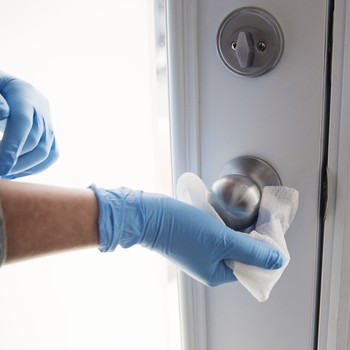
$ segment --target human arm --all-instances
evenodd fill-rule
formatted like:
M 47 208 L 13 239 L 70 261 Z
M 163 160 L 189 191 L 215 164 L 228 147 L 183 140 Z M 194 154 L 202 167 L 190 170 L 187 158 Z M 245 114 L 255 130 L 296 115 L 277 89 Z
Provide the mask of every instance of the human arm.
M 279 268 L 284 260 L 277 250 L 265 243 L 253 239 L 246 235 L 229 229 L 210 216 L 195 208 L 166 196 L 121 188 L 116 190 L 104 190 L 94 186 L 90 189 L 73 189 L 22 183 L 2 180 L 0 184 L 0 196 L 4 215 L 7 234 L 7 257 L 6 262 L 10 262 L 54 252 L 99 245 L 101 251 L 113 251 L 118 245 L 127 248 L 135 244 L 139 244 L 164 256 L 196 279 L 211 286 L 234 281 L 235 277 L 230 269 L 224 264 L 224 259 L 231 259 L 266 268 Z
M 0 198 L 4 217 L 4 221 L 7 239 L 7 255 L 5 263 L 15 262 L 21 260 L 67 250 L 97 246 L 98 242 L 97 218 L 98 212 L 97 203 L 93 191 L 86 189 L 75 189 L 0 180 Z
M 27 82 L 1 71 L 0 72 L 0 121 L 6 120 L 6 128 L 0 146 L 0 177 L 11 179 L 39 172 L 45 169 L 53 163 L 58 158 L 58 152 L 52 124 L 50 110 L 48 101 L 40 92 Z

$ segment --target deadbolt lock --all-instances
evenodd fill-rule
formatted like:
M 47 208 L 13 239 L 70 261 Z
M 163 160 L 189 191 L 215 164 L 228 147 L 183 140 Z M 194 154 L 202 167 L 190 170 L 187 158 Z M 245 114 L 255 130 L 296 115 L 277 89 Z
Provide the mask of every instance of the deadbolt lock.
M 217 39 L 217 47 L 219 55 L 225 65 L 232 71 L 240 75 L 254 77 L 259 76 L 273 69 L 279 61 L 282 55 L 284 46 L 284 39 L 282 30 L 278 22 L 271 14 L 264 10 L 256 7 L 244 7 L 234 11 L 227 16 L 222 23 L 219 29 Z

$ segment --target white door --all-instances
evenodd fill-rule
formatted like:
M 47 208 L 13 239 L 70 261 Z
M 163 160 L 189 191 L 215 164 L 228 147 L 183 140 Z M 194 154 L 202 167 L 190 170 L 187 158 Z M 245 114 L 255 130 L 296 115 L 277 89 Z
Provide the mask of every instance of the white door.
M 243 155 L 252 155 L 264 159 L 278 171 L 284 185 L 296 188 L 300 193 L 300 206 L 296 217 L 286 237 L 291 257 L 290 264 L 266 303 L 258 303 L 239 283 L 206 289 L 182 274 L 182 291 L 184 347 L 188 349 L 231 350 L 292 350 L 313 349 L 317 348 L 320 302 L 320 272 L 324 226 L 322 218 L 323 198 L 325 182 L 324 171 L 326 164 L 328 137 L 329 97 L 328 74 L 330 67 L 327 46 L 332 11 L 327 0 L 264 0 L 256 2 L 218 0 L 182 1 L 168 0 L 169 28 L 169 46 L 174 172 L 175 178 L 185 171 L 197 172 L 209 187 L 217 178 L 224 164 L 233 158 Z M 226 68 L 218 55 L 216 45 L 218 29 L 226 16 L 234 10 L 247 6 L 257 6 L 271 13 L 279 22 L 284 34 L 285 46 L 282 58 L 273 70 L 259 77 L 252 78 L 236 75 Z

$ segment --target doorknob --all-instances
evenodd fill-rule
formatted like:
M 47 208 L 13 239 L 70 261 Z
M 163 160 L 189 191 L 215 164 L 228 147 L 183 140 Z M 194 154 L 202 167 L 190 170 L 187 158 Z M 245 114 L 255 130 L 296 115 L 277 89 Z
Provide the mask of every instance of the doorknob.
M 250 156 L 242 156 L 232 160 L 226 164 L 221 172 L 219 179 L 214 182 L 211 189 L 208 193 L 208 200 L 225 223 L 228 226 L 236 230 L 243 231 L 248 230 L 256 224 L 262 191 L 265 186 L 281 186 L 281 181 L 279 176 L 275 170 L 266 162 L 258 158 Z
M 279 61 L 282 55 L 284 47 L 284 39 L 282 30 L 278 22 L 271 14 L 264 10 L 256 7 L 244 7 L 234 11 L 227 16 L 222 23 L 219 29 L 217 39 L 217 47 L 219 55 L 225 65 L 232 71 L 240 75 L 256 77 L 265 73 L 274 68 Z

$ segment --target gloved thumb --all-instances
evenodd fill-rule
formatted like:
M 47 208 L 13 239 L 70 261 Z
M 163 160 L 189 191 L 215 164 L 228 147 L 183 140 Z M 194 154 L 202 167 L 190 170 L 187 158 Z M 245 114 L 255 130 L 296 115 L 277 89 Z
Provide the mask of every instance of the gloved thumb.
M 233 248 L 228 256 L 228 260 L 235 260 L 249 265 L 253 265 L 259 267 L 267 269 L 278 269 L 284 264 L 285 260 L 283 254 L 276 248 L 273 245 L 258 239 L 255 239 L 246 234 L 239 232 L 235 232 L 229 236 L 232 241 L 232 246 Z
M 0 95 L 0 120 L 3 120 L 9 117 L 10 111 L 10 110 L 9 106 L 7 102 L 1 94 Z M 3 127 L 2 129 L 0 124 L 0 130 L 3 130 Z

